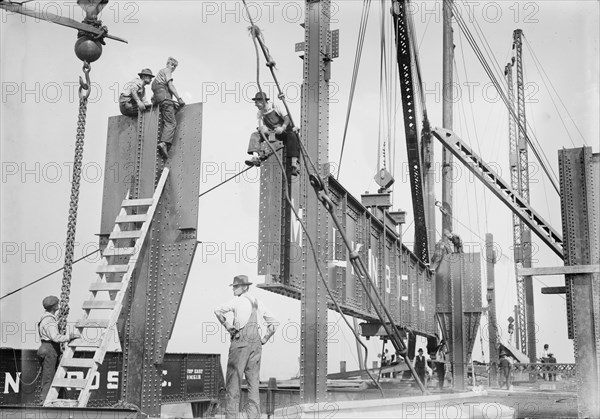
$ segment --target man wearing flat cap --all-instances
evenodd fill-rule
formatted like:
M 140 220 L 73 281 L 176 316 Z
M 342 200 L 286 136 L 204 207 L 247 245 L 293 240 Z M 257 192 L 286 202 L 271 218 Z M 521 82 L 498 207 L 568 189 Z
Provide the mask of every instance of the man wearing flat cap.
M 119 99 L 119 107 L 122 114 L 128 116 L 137 116 L 139 111 L 145 111 L 146 107 L 151 105 L 145 98 L 145 87 L 151 83 L 154 76 L 151 70 L 146 68 L 141 70 L 138 74 L 138 78 L 136 78 L 125 85 Z
M 231 335 L 231 343 L 229 351 L 226 378 L 227 399 L 226 410 L 226 418 L 237 418 L 239 414 L 239 402 L 242 378 L 244 374 L 248 384 L 248 406 L 244 409 L 249 418 L 260 418 L 259 378 L 262 347 L 276 331 L 276 320 L 270 313 L 266 306 L 248 292 L 251 283 L 246 275 L 236 275 L 230 285 L 233 289 L 234 298 L 216 309 L 215 314 L 220 322 Z M 261 337 L 259 321 L 259 312 L 267 327 L 265 335 Z M 225 315 L 229 312 L 233 313 L 233 322 L 229 323 Z
M 81 336 L 77 333 L 65 334 L 60 334 L 58 325 L 55 314 L 59 308 L 59 299 L 55 296 L 51 295 L 44 298 L 42 302 L 45 312 L 42 316 L 38 324 L 38 331 L 41 341 L 41 345 L 37 352 L 38 358 L 42 366 L 41 399 L 41 403 L 43 404 L 55 374 L 61 352 L 61 343 L 70 341 Z

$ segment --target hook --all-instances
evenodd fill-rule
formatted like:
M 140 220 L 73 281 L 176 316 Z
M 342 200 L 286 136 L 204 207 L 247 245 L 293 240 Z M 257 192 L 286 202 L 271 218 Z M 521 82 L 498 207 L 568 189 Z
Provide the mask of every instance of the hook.
M 79 95 L 80 99 L 87 99 L 91 92 L 91 83 L 89 74 L 91 69 L 90 65 L 86 60 L 83 65 L 83 71 L 85 75 L 85 83 L 80 75 L 79 80 L 80 85 L 79 90 Z M 84 89 L 86 92 L 84 93 Z

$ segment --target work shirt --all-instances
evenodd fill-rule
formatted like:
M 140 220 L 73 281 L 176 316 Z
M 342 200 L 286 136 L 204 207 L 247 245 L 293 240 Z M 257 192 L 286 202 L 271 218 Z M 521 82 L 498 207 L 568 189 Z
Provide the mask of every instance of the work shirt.
M 259 127 L 266 125 L 269 129 L 273 129 L 277 126 L 282 126 L 285 120 L 284 116 L 279 107 L 268 101 L 264 110 L 257 110 L 257 118 Z
M 170 69 L 167 67 L 160 70 L 152 82 L 151 87 L 154 95 L 152 99 L 154 103 L 159 103 L 167 99 L 171 99 L 172 95 L 169 89 L 168 85 L 169 81 L 173 81 L 172 73 Z
M 138 95 L 139 99 L 143 101 L 145 96 L 145 86 L 143 81 L 139 77 L 127 83 L 126 83 L 122 91 L 121 95 L 129 97 L 133 97 L 132 93 L 135 91 Z
M 274 325 L 277 321 L 270 313 L 267 307 L 252 295 L 246 292 L 238 297 L 237 296 L 219 307 L 215 310 L 215 314 L 222 315 L 224 316 L 227 313 L 232 312 L 234 317 L 232 326 L 239 330 L 243 328 L 248 322 L 252 313 L 252 305 L 251 301 L 256 301 L 257 306 L 262 318 L 267 325 L 268 326 L 272 324 Z
M 46 311 L 42 316 L 38 326 L 40 337 L 42 341 L 46 341 L 58 343 L 65 342 L 69 342 L 70 339 L 68 335 L 63 335 L 59 333 L 58 324 L 55 315 Z

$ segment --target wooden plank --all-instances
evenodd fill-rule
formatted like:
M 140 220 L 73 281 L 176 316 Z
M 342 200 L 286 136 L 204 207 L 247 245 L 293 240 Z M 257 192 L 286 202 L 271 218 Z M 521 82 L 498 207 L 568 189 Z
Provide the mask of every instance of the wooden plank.
M 112 282 L 108 283 L 104 282 L 95 282 L 90 285 L 89 290 L 93 292 L 100 291 L 119 291 L 122 287 L 122 283 L 120 282 Z
M 136 214 L 134 215 L 120 215 L 116 217 L 115 223 L 119 224 L 120 223 L 143 222 L 144 222 L 148 219 L 146 214 Z
M 144 198 L 140 199 L 124 199 L 121 206 L 124 207 L 134 207 L 147 206 L 151 206 L 154 202 L 153 198 Z
M 78 338 L 71 341 L 68 345 L 70 347 L 76 348 L 76 350 L 80 349 L 81 348 L 99 348 L 102 342 L 98 339 L 91 341 L 81 338 Z
M 103 256 L 130 256 L 136 254 L 138 248 L 134 247 L 120 247 L 118 248 L 106 248 L 103 253 Z
M 88 368 L 90 368 L 96 364 L 94 360 L 91 358 L 68 358 L 68 359 L 63 357 L 61 364 L 62 367 Z
M 86 384 L 86 380 L 84 379 L 79 379 L 59 378 L 55 378 L 52 383 L 53 388 L 54 387 L 69 388 L 76 388 L 80 389 L 84 388 Z
M 137 230 L 131 230 L 129 231 L 115 231 L 110 234 L 109 239 L 113 240 L 120 239 L 136 239 L 140 237 L 141 235 L 141 231 Z
M 125 273 L 129 270 L 129 265 L 99 265 L 96 270 L 96 273 Z
M 554 275 L 584 274 L 591 273 L 600 273 L 600 265 L 573 265 L 571 266 L 545 267 L 527 268 L 521 268 L 517 270 L 518 275 L 523 276 L 531 276 Z
M 112 309 L 116 306 L 117 302 L 116 301 L 96 300 L 88 300 L 83 302 L 83 309 Z
M 106 328 L 108 327 L 109 323 L 108 319 L 79 319 L 76 323 L 76 327 L 87 328 Z

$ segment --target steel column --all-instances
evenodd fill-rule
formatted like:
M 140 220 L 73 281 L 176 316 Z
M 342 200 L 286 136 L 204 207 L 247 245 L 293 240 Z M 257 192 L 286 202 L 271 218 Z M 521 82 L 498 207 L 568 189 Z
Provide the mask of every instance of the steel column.
M 496 314 L 495 289 L 495 273 L 494 266 L 496 262 L 496 256 L 494 247 L 493 236 L 491 233 L 486 233 L 485 237 L 486 241 L 486 251 L 485 255 L 486 261 L 487 285 L 488 319 L 489 360 L 490 370 L 490 377 L 489 381 L 490 385 L 494 385 L 497 381 L 497 368 L 499 356 L 498 353 L 498 330 Z
M 591 147 L 559 151 L 562 218 L 564 239 L 565 265 L 587 265 L 600 263 L 600 240 L 599 233 L 600 203 L 600 154 L 592 154 Z M 578 416 L 600 418 L 600 273 L 566 275 L 567 311 L 569 318 L 569 336 L 574 342 L 578 397 Z
M 449 130 L 453 130 L 453 63 L 454 51 L 452 21 L 452 7 L 453 0 L 443 0 L 443 83 L 442 96 L 443 106 L 442 113 L 443 127 Z M 452 207 L 453 193 L 453 158 L 451 153 L 443 147 L 442 154 L 442 203 L 443 207 L 446 211 L 442 214 L 442 235 L 445 230 L 453 231 Z
M 307 238 L 303 240 L 303 259 L 305 268 L 302 274 L 304 284 L 301 299 L 301 381 L 300 395 L 302 403 L 318 403 L 326 400 L 327 352 L 327 315 L 326 292 L 319 277 L 318 266 L 327 281 L 328 271 L 326 263 L 328 252 L 327 243 L 329 228 L 328 212 L 322 207 L 312 189 L 305 171 L 300 181 L 300 207 L 305 209 L 305 221 L 308 234 L 312 240 L 318 260 L 313 257 Z M 306 1 L 305 24 L 304 76 L 302 106 L 302 140 L 312 161 L 321 172 L 321 176 L 326 179 L 325 165 L 328 161 L 328 84 L 325 78 L 325 71 L 329 64 L 323 57 L 324 52 L 328 51 L 328 43 L 330 12 L 330 0 Z

